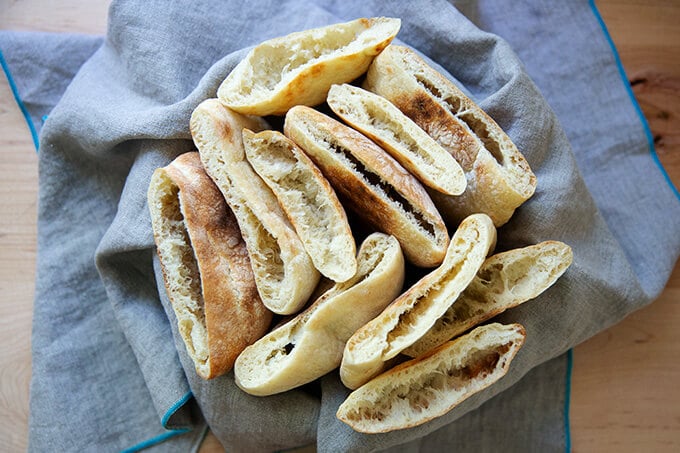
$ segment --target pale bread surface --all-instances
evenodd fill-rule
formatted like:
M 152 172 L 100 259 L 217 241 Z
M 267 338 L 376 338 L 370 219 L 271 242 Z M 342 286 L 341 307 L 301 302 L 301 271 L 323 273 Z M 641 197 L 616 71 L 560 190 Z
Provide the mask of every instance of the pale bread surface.
M 404 277 L 404 259 L 398 242 L 394 237 L 379 233 L 373 233 L 364 240 L 358 254 L 358 272 L 346 282 L 337 283 L 321 295 L 311 306 L 291 320 L 278 327 L 251 346 L 245 349 L 236 361 L 235 376 L 237 385 L 248 393 L 261 396 L 283 392 L 311 381 L 331 371 L 339 366 L 345 342 L 358 328 L 370 320 L 397 296 L 401 290 Z
M 402 165 L 419 179 L 427 187 L 448 195 L 460 195 L 465 190 L 466 182 L 464 172 L 456 160 L 421 128 L 401 112 L 398 108 L 385 98 L 355 86 L 343 84 L 332 86 L 328 94 L 327 102 L 331 109 L 347 123 L 370 138 L 386 150 Z
M 344 209 L 330 184 L 311 160 L 295 143 L 279 132 L 269 130 L 256 133 L 244 129 L 243 136 L 246 155 L 253 168 L 275 194 L 281 206 L 287 215 L 315 266 L 324 276 L 334 281 L 346 281 L 355 274 L 357 269 L 355 241 Z
M 436 321 L 474 278 L 478 270 L 495 245 L 496 239 L 496 230 L 490 218 L 484 214 L 474 214 L 464 220 L 453 235 L 443 263 L 412 286 L 375 318 L 360 329 L 348 340 L 344 350 L 340 373 L 343 384 L 352 390 L 359 387 L 376 375 L 386 366 L 386 362 L 414 343 L 432 327 Z
M 148 200 L 157 252 L 161 263 L 166 290 L 177 319 L 179 333 L 194 364 L 198 375 L 205 379 L 210 379 L 230 371 L 238 354 L 246 347 L 261 337 L 268 330 L 273 314 L 265 308 L 257 292 L 248 254 L 235 218 L 218 189 L 202 168 L 198 153 L 190 152 L 179 156 L 169 165 L 154 172 L 148 191 Z
M 573 261 L 573 254 L 570 246 L 558 241 L 545 241 L 538 244 L 511 250 L 493 255 L 486 260 L 471 283 L 460 296 L 435 323 L 426 334 L 415 343 L 401 352 L 413 358 L 421 355 L 504 311 L 537 297 L 555 283 L 564 273 Z
M 249 252 L 259 293 L 265 305 L 277 314 L 293 314 L 304 306 L 319 280 L 320 276 L 293 227 L 272 192 L 247 162 L 243 146 L 242 133 L 244 128 L 254 131 L 259 131 L 267 128 L 267 124 L 260 118 L 244 116 L 230 110 L 215 99 L 208 99 L 199 104 L 193 112 L 190 123 L 192 136 L 201 156 L 201 160 L 207 172 L 219 188 L 236 217 Z
M 298 32 L 263 42 L 250 51 L 222 83 L 217 92 L 218 98 L 227 106 L 243 114 L 258 115 L 281 115 L 295 105 L 316 105 L 323 102 L 331 85 L 351 81 L 363 74 L 374 57 L 388 45 L 398 32 L 401 24 L 400 19 L 377 17 L 368 19 L 364 18 L 314 29 Z
M 284 133 L 300 146 L 314 162 L 339 194 L 348 202 L 346 206 L 378 230 L 396 236 L 408 260 L 417 266 L 434 267 L 440 264 L 444 258 L 449 241 L 447 228 L 430 197 L 419 181 L 379 146 L 357 131 L 313 109 L 298 105 L 289 111 L 285 118 Z
M 490 324 L 477 328 L 466 335 L 444 344 L 425 355 L 403 363 L 387 371 L 351 393 L 340 406 L 336 414 L 337 418 L 359 432 L 370 433 L 386 432 L 414 427 L 445 414 L 466 399 L 496 382 L 506 374 L 511 362 L 524 343 L 526 332 L 520 324 L 503 325 L 499 324 Z
M 363 87 L 389 100 L 452 155 L 462 165 L 467 181 L 466 191 L 459 197 L 451 197 L 432 191 L 433 199 L 447 221 L 456 223 L 471 213 L 482 212 L 490 216 L 497 227 L 507 222 L 518 207 L 533 195 L 536 187 L 536 179 L 526 160 L 508 136 L 495 121 L 453 83 L 429 65 L 413 51 L 403 46 L 389 45 L 369 67 Z

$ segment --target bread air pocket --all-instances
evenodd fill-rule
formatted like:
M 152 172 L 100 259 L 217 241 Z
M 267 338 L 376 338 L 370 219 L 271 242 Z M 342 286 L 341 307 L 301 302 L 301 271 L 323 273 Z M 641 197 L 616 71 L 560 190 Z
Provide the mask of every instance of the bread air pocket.
M 392 18 L 377 17 L 368 19 L 363 18 L 347 22 L 294 33 L 266 41 L 253 48 L 220 85 L 216 96 L 227 106 L 240 113 L 254 115 L 281 115 L 294 105 L 306 105 L 313 106 L 323 102 L 332 84 L 350 82 L 364 73 L 375 56 L 381 52 L 393 39 L 399 31 L 401 20 Z
M 395 357 L 425 334 L 473 279 L 486 257 L 495 245 L 496 231 L 489 217 L 483 214 L 475 214 L 465 219 L 453 235 L 443 263 L 412 286 L 375 318 L 360 329 L 350 338 L 344 350 L 340 373 L 342 381 L 348 388 L 354 389 L 362 385 L 375 376 L 387 366 L 387 361 Z
M 358 272 L 346 282 L 336 283 L 324 293 L 310 306 L 291 320 L 276 328 L 242 352 L 235 363 L 235 377 L 237 385 L 249 394 L 264 396 L 282 392 L 315 380 L 339 366 L 346 341 L 359 328 L 375 316 L 401 292 L 404 276 L 404 259 L 398 242 L 394 237 L 379 233 L 373 233 L 364 240 L 357 256 Z
M 214 378 L 231 370 L 238 354 L 268 330 L 273 314 L 265 308 L 257 292 L 248 254 L 235 218 L 216 186 L 204 171 L 197 152 L 182 154 L 167 166 L 156 170 L 153 174 L 148 191 L 148 201 L 157 251 L 161 265 L 167 294 L 177 319 L 179 333 L 194 364 L 198 375 L 206 379 Z
M 403 363 L 380 375 L 350 394 L 340 406 L 336 414 L 337 418 L 359 432 L 370 433 L 386 432 L 413 427 L 445 414 L 466 399 L 496 382 L 506 374 L 511 362 L 522 346 L 526 335 L 523 327 L 518 324 L 503 325 L 491 324 L 479 327 L 467 334 L 443 345 L 418 358 Z

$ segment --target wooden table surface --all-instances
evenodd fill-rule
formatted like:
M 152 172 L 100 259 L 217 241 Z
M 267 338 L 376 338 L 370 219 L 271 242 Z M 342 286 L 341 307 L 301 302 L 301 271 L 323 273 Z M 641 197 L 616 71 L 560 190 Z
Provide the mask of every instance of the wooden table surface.
M 675 269 L 662 295 L 652 304 L 575 348 L 571 400 L 571 429 L 573 450 L 579 452 L 636 452 L 644 450 L 658 452 L 680 451 L 680 285 L 680 264 Z M 2 155 L 0 170 L 0 373 L 0 451 L 25 451 L 27 442 L 29 380 L 31 372 L 30 339 L 36 256 L 37 158 L 27 126 L 4 77 L 0 75 L 0 147 Z M 636 96 L 652 130 L 658 156 L 676 187 L 680 187 L 680 25 L 680 2 L 669 0 L 600 0 L 597 5 L 617 47 Z M 80 32 L 98 34 L 105 33 L 108 0 L 67 0 L 59 2 L 58 10 L 49 0 L 1 0 L 0 5 L 0 29 Z M 221 451 L 221 446 L 210 436 L 201 451 Z

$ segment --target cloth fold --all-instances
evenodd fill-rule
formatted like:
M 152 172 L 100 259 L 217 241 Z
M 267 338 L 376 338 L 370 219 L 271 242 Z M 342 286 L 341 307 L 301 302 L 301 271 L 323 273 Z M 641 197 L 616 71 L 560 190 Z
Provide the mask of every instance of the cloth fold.
M 48 114 L 58 101 L 79 68 L 103 43 L 103 37 L 80 34 L 53 34 L 17 31 L 10 33 L 3 33 L 0 49 L 8 52 L 9 62 L 2 58 L 3 67 L 14 90 L 20 105 L 28 123 L 37 150 L 38 147 L 38 134 Z M 10 75 L 15 74 L 20 77 L 14 78 Z
M 680 226 L 680 203 L 651 155 L 643 124 L 621 80 L 616 62 L 591 3 L 487 0 L 451 2 L 312 1 L 251 2 L 246 9 L 236 2 L 194 1 L 190 8 L 157 0 L 140 3 L 122 0 L 111 3 L 107 38 L 62 37 L 68 46 L 42 51 L 47 35 L 0 33 L 0 49 L 20 85 L 21 97 L 47 78 L 58 78 L 45 100 L 26 104 L 34 119 L 50 112 L 40 135 L 39 241 L 33 340 L 33 377 L 31 385 L 30 451 L 110 450 L 150 446 L 162 438 L 162 451 L 195 450 L 208 425 L 229 451 L 269 451 L 316 443 L 318 451 L 428 450 L 436 447 L 459 451 L 490 451 L 500 444 L 508 451 L 562 451 L 568 443 L 566 411 L 570 348 L 652 301 L 660 293 L 680 253 L 680 239 L 668 225 Z M 424 54 L 457 80 L 512 137 L 538 177 L 537 192 L 499 232 L 498 251 L 551 239 L 564 241 L 574 249 L 574 264 L 555 286 L 535 300 L 501 315 L 500 322 L 522 322 L 528 333 L 527 342 L 504 379 L 469 399 L 444 416 L 409 430 L 371 436 L 354 432 L 335 418 L 335 411 L 347 392 L 334 371 L 312 385 L 271 397 L 254 398 L 236 388 L 232 374 L 207 382 L 198 378 L 183 346 L 160 276 L 146 204 L 146 189 L 153 170 L 193 147 L 187 125 L 191 111 L 203 98 L 214 97 L 218 85 L 252 45 L 275 36 L 363 16 L 401 17 L 400 41 Z M 20 64 L 25 55 L 41 63 L 38 68 Z M 59 59 L 71 50 L 72 60 Z

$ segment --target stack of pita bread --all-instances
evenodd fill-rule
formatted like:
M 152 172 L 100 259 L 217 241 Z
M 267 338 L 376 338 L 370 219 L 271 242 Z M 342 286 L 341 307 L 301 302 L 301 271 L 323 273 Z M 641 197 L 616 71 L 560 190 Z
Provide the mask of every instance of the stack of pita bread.
M 258 397 L 284 392 L 335 371 L 351 392 L 336 416 L 358 432 L 383 432 L 415 426 L 446 413 L 469 396 L 501 379 L 523 344 L 527 332 L 520 324 L 486 323 L 498 313 L 537 297 L 554 283 L 573 262 L 570 246 L 552 240 L 494 254 L 498 230 L 535 191 L 536 179 L 525 159 L 499 125 L 455 85 L 411 50 L 391 43 L 401 27 L 399 18 L 369 18 L 290 34 L 258 44 L 227 77 L 212 98 L 199 103 L 188 120 L 197 152 L 186 153 L 154 173 L 147 191 L 153 230 L 167 290 L 185 347 L 201 377 L 209 379 L 231 372 L 240 389 Z

